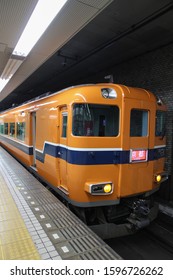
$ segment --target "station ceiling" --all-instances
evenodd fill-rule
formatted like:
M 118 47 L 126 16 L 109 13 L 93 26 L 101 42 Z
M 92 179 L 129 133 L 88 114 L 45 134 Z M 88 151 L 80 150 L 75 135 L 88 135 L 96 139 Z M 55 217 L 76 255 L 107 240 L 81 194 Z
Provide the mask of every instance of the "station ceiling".
M 28 100 L 47 92 L 54 92 L 66 87 L 82 83 L 98 82 L 94 78 L 95 75 L 130 59 L 169 44 L 173 42 L 173 1 L 167 0 L 69 0 L 48 28 L 4 89 L 0 93 L 0 112 L 16 104 L 20 104 Z M 38 0 L 0 0 L 0 75 L 1 75 L 26 24 Z

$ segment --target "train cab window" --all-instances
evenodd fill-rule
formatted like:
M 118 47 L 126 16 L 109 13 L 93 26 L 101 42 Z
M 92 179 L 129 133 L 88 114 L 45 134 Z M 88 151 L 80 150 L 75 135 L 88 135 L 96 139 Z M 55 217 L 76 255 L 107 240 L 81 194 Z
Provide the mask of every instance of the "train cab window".
M 165 135 L 166 125 L 166 112 L 164 111 L 157 110 L 156 113 L 156 121 L 155 132 L 155 136 L 163 136 Z
M 78 136 L 88 136 L 113 137 L 118 136 L 119 132 L 119 109 L 117 106 L 111 105 L 107 105 L 87 104 L 74 104 L 73 109 L 73 122 L 72 127 L 73 135 Z
M 148 112 L 147 110 L 133 109 L 131 110 L 130 123 L 130 136 L 133 137 L 144 137 L 148 135 Z
M 16 137 L 20 140 L 24 141 L 25 139 L 25 128 L 26 130 L 25 126 L 25 122 L 18 122 L 17 125 Z
M 66 138 L 67 136 L 67 112 L 63 112 L 62 115 L 62 136 L 60 137 Z
M 15 123 L 10 123 L 10 129 L 9 127 L 10 131 L 10 136 L 13 137 L 15 136 Z
M 8 135 L 8 123 L 4 123 L 4 134 L 7 135 Z

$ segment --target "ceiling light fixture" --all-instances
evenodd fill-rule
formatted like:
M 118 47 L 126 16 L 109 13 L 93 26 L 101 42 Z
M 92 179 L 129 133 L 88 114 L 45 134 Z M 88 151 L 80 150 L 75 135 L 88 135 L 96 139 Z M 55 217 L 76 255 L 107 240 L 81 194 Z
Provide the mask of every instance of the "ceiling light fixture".
M 31 50 L 35 45 L 50 24 L 62 8 L 68 0 L 53 0 L 49 1 L 45 0 L 39 0 L 26 26 L 15 48 L 14 49 L 11 57 L 8 61 L 6 66 L 0 78 L 0 93 L 2 90 L 6 85 L 20 66 Z
M 15 48 L 13 52 L 14 55 L 18 55 L 26 57 L 47 28 L 64 5 L 67 1 L 68 0 L 53 0 L 49 1 L 45 0 L 39 0 L 27 24 Z
M 6 85 L 12 77 L 22 63 L 23 61 L 18 59 L 10 58 L 7 63 L 0 78 L 0 93 L 2 90 Z

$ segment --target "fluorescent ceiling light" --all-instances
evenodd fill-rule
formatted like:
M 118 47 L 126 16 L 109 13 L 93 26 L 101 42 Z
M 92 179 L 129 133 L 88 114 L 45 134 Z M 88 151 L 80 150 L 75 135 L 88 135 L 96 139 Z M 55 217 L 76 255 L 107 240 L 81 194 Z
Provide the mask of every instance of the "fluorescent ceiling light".
M 22 60 L 12 59 L 10 58 L 7 63 L 0 78 L 0 93 L 2 90 L 6 85 L 12 77 L 22 63 L 23 62 Z
M 0 93 L 2 90 L 6 85 L 10 79 L 10 78 L 8 79 L 4 79 L 0 78 Z
M 27 24 L 15 48 L 13 52 L 14 56 L 15 55 L 26 57 L 47 28 L 67 1 L 68 0 L 39 0 Z
M 67 1 L 68 0 L 39 0 L 26 26 L 14 50 L 12 54 L 12 57 L 9 59 L 7 64 L 0 78 L 0 93 L 2 90 L 6 85 L 20 66 L 25 58 L 37 42 L 47 28 Z
M 3 79 L 7 80 L 11 78 L 22 63 L 23 61 L 21 60 L 10 58 L 7 63 L 5 67 L 1 76 L 1 79 Z

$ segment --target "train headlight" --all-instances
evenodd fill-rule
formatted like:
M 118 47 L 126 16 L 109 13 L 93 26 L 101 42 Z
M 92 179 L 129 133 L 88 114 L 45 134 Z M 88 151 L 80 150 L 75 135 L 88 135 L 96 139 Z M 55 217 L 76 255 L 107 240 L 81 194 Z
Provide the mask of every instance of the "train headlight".
M 157 183 L 161 183 L 167 180 L 168 179 L 168 175 L 167 172 L 162 172 L 158 174 L 155 174 L 154 177 L 154 181 Z
M 161 175 L 159 174 L 160 175 L 156 175 L 155 179 L 157 183 L 158 182 L 159 183 L 162 179 Z
M 91 194 L 92 195 L 108 195 L 112 193 L 113 191 L 113 184 L 111 182 L 107 182 L 95 183 L 87 182 L 85 185 L 85 191 Z
M 105 193 L 110 193 L 112 189 L 112 188 L 111 184 L 106 184 L 103 189 Z

